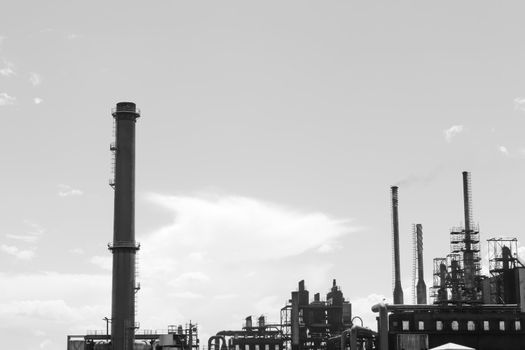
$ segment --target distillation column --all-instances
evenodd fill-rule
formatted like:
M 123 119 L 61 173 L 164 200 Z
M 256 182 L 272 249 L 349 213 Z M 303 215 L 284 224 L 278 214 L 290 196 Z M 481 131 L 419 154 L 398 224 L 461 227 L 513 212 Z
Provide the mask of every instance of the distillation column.
M 114 231 L 113 242 L 109 247 L 113 255 L 111 340 L 113 350 L 133 350 L 135 325 L 135 294 L 136 290 L 135 271 L 135 264 L 136 256 L 139 246 L 135 241 L 134 223 L 135 173 L 135 123 L 140 114 L 133 102 L 119 102 L 112 114 L 116 124 L 116 143 L 113 147 L 116 153 L 114 187 L 115 192 L 114 199 Z
M 417 304 L 427 304 L 427 291 L 426 293 L 427 288 L 424 279 L 423 251 L 423 230 L 421 224 L 416 224 L 416 239 L 417 261 L 418 280 L 416 286 Z

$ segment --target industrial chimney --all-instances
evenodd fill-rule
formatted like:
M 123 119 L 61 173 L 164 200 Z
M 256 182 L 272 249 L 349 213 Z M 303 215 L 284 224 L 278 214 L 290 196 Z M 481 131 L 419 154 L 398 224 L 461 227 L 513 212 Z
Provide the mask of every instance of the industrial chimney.
M 140 117 L 140 113 L 137 109 L 135 104 L 130 102 L 120 102 L 112 112 L 115 121 L 116 131 L 115 143 L 110 147 L 115 153 L 115 178 L 112 184 L 115 190 L 114 201 L 114 231 L 113 242 L 109 246 L 113 256 L 112 297 L 111 340 L 113 350 L 133 350 L 135 327 L 135 295 L 137 288 L 135 277 L 135 260 L 139 245 L 135 242 L 134 221 L 135 173 L 135 127 L 136 119 Z
M 401 284 L 400 271 L 400 263 L 399 240 L 399 231 L 398 208 L 398 186 L 391 186 L 392 202 L 392 217 L 393 233 L 394 267 L 394 289 L 393 294 L 394 304 L 403 304 L 403 292 Z
M 476 272 L 475 261 L 475 253 L 473 245 L 474 242 L 472 238 L 475 235 L 472 224 L 472 205 L 471 182 L 470 173 L 465 171 L 462 173 L 463 179 L 463 188 L 464 210 L 464 218 L 465 222 L 464 233 L 464 244 L 465 244 L 463 253 L 464 273 L 464 282 L 467 298 L 473 298 L 473 291 L 475 287 L 475 276 Z
M 416 287 L 417 304 L 427 304 L 427 294 L 426 289 L 427 291 L 426 285 L 424 279 L 423 251 L 423 232 L 421 224 L 416 224 L 416 239 L 417 259 L 418 279 Z

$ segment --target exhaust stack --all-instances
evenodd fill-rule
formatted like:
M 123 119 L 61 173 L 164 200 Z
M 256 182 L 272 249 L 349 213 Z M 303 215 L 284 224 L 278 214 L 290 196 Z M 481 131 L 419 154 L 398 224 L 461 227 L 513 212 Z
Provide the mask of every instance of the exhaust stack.
M 135 173 L 135 127 L 136 119 L 140 117 L 140 113 L 137 109 L 135 104 L 130 102 L 120 102 L 112 112 L 116 127 L 116 142 L 111 146 L 111 150 L 115 152 L 115 177 L 112 185 L 115 191 L 114 200 L 114 228 L 113 243 L 108 244 L 113 256 L 111 335 L 112 349 L 117 350 L 133 349 L 135 329 L 135 294 L 138 288 L 135 280 L 136 256 L 139 246 L 135 241 L 134 223 Z
M 393 236 L 393 243 L 394 273 L 394 287 L 393 294 L 394 304 L 403 304 L 403 292 L 401 284 L 400 271 L 400 262 L 399 239 L 399 231 L 398 208 L 398 186 L 391 186 L 392 202 L 392 214 Z
M 427 291 L 426 285 L 424 279 L 423 251 L 423 232 L 421 224 L 416 224 L 416 239 L 417 259 L 418 279 L 416 287 L 417 304 L 427 304 L 427 294 L 426 289 Z
M 464 214 L 465 226 L 464 230 L 465 236 L 464 235 L 465 248 L 463 253 L 464 267 L 464 278 L 465 288 L 467 291 L 471 291 L 475 288 L 474 281 L 476 270 L 474 259 L 473 241 L 471 237 L 473 233 L 472 220 L 472 203 L 471 180 L 469 172 L 464 171 L 462 174 L 463 178 L 463 187 L 464 209 Z

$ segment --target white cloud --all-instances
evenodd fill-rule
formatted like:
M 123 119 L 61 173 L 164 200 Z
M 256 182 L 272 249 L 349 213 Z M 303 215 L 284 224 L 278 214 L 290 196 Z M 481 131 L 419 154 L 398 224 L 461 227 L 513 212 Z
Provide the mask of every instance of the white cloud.
M 42 341 L 39 346 L 42 349 L 46 349 L 52 347 L 53 343 L 54 344 L 52 340 L 50 339 L 46 339 Z
M 371 307 L 379 302 L 386 301 L 386 297 L 382 295 L 378 294 L 370 294 L 368 296 L 350 300 L 352 304 L 352 316 L 359 316 L 363 321 L 363 325 L 377 331 L 377 324 L 376 317 L 379 315 L 371 311 Z
M 37 73 L 31 72 L 33 73 L 30 73 L 29 79 L 32 85 L 35 87 L 41 84 L 42 80 L 41 75 L 40 75 Z
M 500 151 L 503 155 L 508 156 L 509 156 L 509 152 L 507 148 L 505 146 L 499 145 L 501 146 L 498 146 L 499 153 Z
M 91 263 L 105 270 L 110 271 L 112 270 L 112 257 L 109 255 L 105 256 L 93 256 L 90 260 Z
M 63 184 L 59 184 L 58 186 L 59 190 L 58 195 L 62 197 L 73 196 L 78 196 L 83 195 L 84 192 L 83 191 L 79 189 L 75 189 L 68 185 Z
M 90 329 L 104 329 L 103 317 L 110 314 L 111 277 L 107 275 L 44 273 L 16 274 L 0 272 L 0 325 L 1 333 L 11 335 L 3 340 L 4 348 L 17 347 L 23 349 L 38 349 L 40 344 L 47 339 L 51 340 L 44 344 L 50 349 L 59 349 L 64 340 L 66 334 L 81 334 Z
M 35 104 L 39 104 L 43 102 L 43 99 L 38 97 L 35 97 L 33 100 L 33 101 Z
M 462 132 L 464 129 L 463 125 L 454 125 L 449 128 L 443 131 L 445 138 L 447 142 L 451 142 L 452 138 Z
M 70 34 L 66 37 L 70 40 L 78 39 L 80 36 L 78 34 L 72 33 Z
M 27 243 L 31 244 L 35 244 L 45 232 L 44 228 L 37 224 L 27 220 L 23 221 L 29 228 L 27 232 L 23 234 L 6 234 L 5 237 L 9 239 L 16 240 Z
M 16 98 L 4 92 L 2 93 L 0 93 L 0 106 L 3 106 L 12 105 L 16 103 Z
M 518 110 L 525 111 L 525 98 L 521 97 L 518 97 L 514 99 L 514 106 L 515 110 Z
M 6 234 L 5 236 L 10 239 L 22 241 L 26 243 L 35 243 L 38 241 L 39 237 L 30 234 L 28 235 L 22 235 Z
M 0 319 L 9 317 L 28 318 L 50 322 L 60 322 L 69 321 L 73 322 L 81 320 L 87 315 L 96 313 L 101 308 L 87 305 L 86 306 L 74 307 L 70 305 L 61 299 L 54 299 L 50 300 L 25 300 L 5 302 L 0 305 Z
M 3 244 L 0 247 L 0 251 L 13 256 L 20 260 L 30 260 L 35 256 L 35 252 L 32 250 L 21 249 L 15 246 L 11 246 Z
M 202 272 L 185 272 L 175 279 L 172 283 L 177 285 L 180 284 L 190 282 L 206 282 L 210 281 L 210 277 L 204 273 Z
M 520 246 L 518 249 L 518 258 L 519 258 L 521 262 L 525 264 L 525 246 Z
M 15 75 L 16 73 L 14 69 L 14 64 L 10 62 L 4 60 L 3 63 L 4 67 L 2 68 L 0 68 L 0 75 L 7 77 Z
M 172 221 L 150 232 L 144 233 L 137 237 L 141 244 L 138 280 L 142 288 L 139 293 L 139 309 L 140 319 L 141 325 L 149 329 L 148 324 L 158 324 L 165 312 L 164 321 L 173 318 L 172 314 L 179 314 L 181 318 L 198 320 L 209 329 L 208 335 L 213 334 L 227 324 L 241 326 L 244 315 L 266 313 L 271 320 L 278 320 L 280 309 L 289 298 L 290 290 L 296 288 L 296 281 L 306 279 L 310 287 L 322 290 L 332 283 L 326 277 L 334 266 L 330 256 L 322 252 L 340 246 L 343 236 L 356 230 L 348 220 L 335 219 L 323 213 L 304 212 L 280 205 L 246 197 L 206 195 L 190 196 L 167 196 L 158 194 L 145 196 L 153 204 L 168 209 L 172 214 Z M 159 305 L 159 300 L 165 300 L 167 295 L 174 298 L 172 310 Z M 242 315 L 234 319 L 230 316 L 227 320 L 208 317 L 211 312 L 218 314 Z M 196 298 L 198 303 L 184 302 Z M 201 335 L 205 338 L 205 331 L 201 329 Z M 149 310 L 157 310 L 154 316 Z
M 228 254 L 220 254 L 220 259 L 232 262 L 274 260 L 297 255 L 313 249 L 325 249 L 343 235 L 356 230 L 348 226 L 348 221 L 334 219 L 323 213 L 303 213 L 286 207 L 249 198 L 236 196 L 216 197 L 212 196 L 190 197 L 152 194 L 148 198 L 156 204 L 172 210 L 176 219 L 172 224 L 164 227 L 149 238 L 146 245 L 162 246 L 161 241 L 171 240 L 171 237 L 178 237 L 177 245 L 184 249 L 197 248 L 207 251 L 211 259 L 217 258 L 216 254 L 221 252 L 216 247 L 228 248 L 235 245 L 235 249 L 230 249 Z
M 334 251 L 337 247 L 328 243 L 320 246 L 317 250 L 318 252 L 323 253 L 329 253 Z

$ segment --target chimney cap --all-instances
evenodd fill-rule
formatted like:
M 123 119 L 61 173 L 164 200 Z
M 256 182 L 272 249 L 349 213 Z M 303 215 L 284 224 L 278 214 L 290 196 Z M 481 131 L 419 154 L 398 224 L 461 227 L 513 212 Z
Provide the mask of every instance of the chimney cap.
M 136 118 L 140 117 L 140 109 L 136 108 L 136 104 L 132 102 L 117 102 L 116 107 L 112 109 L 112 115 L 115 116 L 119 113 L 128 113 L 133 114 Z

